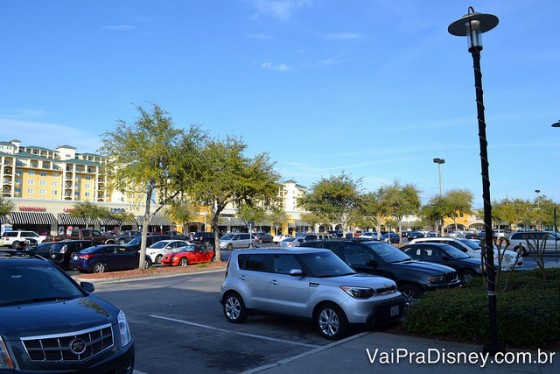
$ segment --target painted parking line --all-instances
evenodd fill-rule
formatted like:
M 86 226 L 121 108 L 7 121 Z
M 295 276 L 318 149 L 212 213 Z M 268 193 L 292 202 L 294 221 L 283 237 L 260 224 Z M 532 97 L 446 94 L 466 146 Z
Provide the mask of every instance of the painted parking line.
M 269 337 L 265 336 L 233 331 L 219 328 L 211 326 L 172 318 L 162 316 L 154 315 L 150 315 L 150 317 L 165 320 L 193 326 L 212 330 L 227 333 L 249 337 L 266 340 L 282 343 L 302 346 L 310 348 L 317 348 L 322 347 L 317 345 L 307 344 L 293 341 L 274 338 Z

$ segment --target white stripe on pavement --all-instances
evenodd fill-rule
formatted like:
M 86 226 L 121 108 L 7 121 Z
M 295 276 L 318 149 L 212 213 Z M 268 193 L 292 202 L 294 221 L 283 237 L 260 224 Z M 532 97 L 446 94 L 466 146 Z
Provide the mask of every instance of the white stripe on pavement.
M 260 339 L 266 340 L 288 344 L 297 345 L 303 346 L 311 348 L 317 348 L 321 347 L 321 346 L 290 341 L 252 334 L 240 332 L 236 332 L 229 330 L 214 327 L 197 323 L 167 317 L 154 315 L 150 315 L 150 317 L 189 325 L 197 327 L 209 329 L 217 331 L 239 335 Z

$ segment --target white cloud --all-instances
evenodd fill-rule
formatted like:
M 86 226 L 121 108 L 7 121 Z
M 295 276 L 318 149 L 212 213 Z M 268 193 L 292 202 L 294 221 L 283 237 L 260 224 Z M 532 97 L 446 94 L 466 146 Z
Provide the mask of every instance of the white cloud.
M 261 65 L 261 66 L 263 69 L 270 70 L 279 71 L 283 72 L 291 70 L 290 66 L 287 66 L 289 65 L 283 63 L 279 64 L 275 64 L 270 62 L 266 62 Z
M 337 41 L 342 40 L 350 40 L 359 39 L 363 36 L 357 33 L 335 33 L 333 34 L 325 34 L 324 33 L 323 38 L 327 40 L 333 40 Z
M 256 9 L 258 13 L 267 15 L 278 19 L 285 20 L 290 19 L 295 11 L 304 7 L 308 7 L 314 4 L 316 0 L 253 0 L 253 4 Z

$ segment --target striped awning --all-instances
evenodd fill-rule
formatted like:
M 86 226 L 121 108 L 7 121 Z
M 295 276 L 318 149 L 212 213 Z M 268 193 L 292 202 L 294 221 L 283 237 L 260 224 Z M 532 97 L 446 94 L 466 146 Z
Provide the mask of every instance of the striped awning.
M 10 224 L 11 222 L 10 217 L 8 216 L 0 216 L 1 223 L 4 224 Z
M 85 220 L 82 218 L 77 217 L 73 217 L 69 214 L 68 214 L 60 213 L 62 214 L 58 214 L 58 224 L 66 226 L 67 225 L 72 225 L 77 226 L 81 225 L 85 226 L 86 224 Z
M 47 225 L 56 224 L 56 220 L 53 214 L 44 212 L 10 212 L 11 219 L 10 220 L 12 224 L 17 225 L 26 225 L 24 224 L 33 225 Z
M 156 215 L 150 222 L 148 225 L 151 226 L 170 226 L 173 224 L 167 218 L 161 215 Z M 141 224 L 142 221 L 143 223 L 143 217 L 139 215 L 138 219 L 138 223 Z

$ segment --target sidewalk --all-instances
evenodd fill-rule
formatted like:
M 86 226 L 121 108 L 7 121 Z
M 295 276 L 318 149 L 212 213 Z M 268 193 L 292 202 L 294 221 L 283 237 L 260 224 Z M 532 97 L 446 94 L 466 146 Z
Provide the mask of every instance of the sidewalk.
M 482 346 L 435 340 L 378 332 L 364 332 L 305 353 L 265 366 L 244 372 L 244 374 L 260 373 L 265 374 L 300 374 L 319 373 L 323 374 L 352 372 L 353 373 L 424 373 L 428 374 L 441 373 L 471 373 L 483 370 L 488 373 L 510 373 L 547 374 L 560 373 L 560 353 L 544 351 L 540 352 L 515 350 L 496 355 L 494 359 L 483 354 Z M 504 361 L 509 363 L 497 363 L 497 360 Z M 545 363 L 539 364 L 538 359 Z

